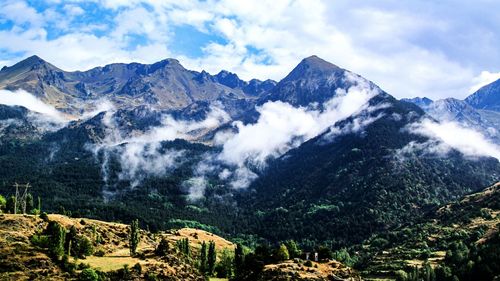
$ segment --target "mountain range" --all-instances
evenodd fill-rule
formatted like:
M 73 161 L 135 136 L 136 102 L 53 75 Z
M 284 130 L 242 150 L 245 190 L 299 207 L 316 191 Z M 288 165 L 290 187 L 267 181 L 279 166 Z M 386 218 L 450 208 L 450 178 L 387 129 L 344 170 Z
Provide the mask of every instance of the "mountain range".
M 440 121 L 456 121 L 466 127 L 472 128 L 480 132 L 498 144 L 500 143 L 500 133 L 498 128 L 500 128 L 500 107 L 499 103 L 500 85 L 500 79 L 492 83 L 484 86 L 463 100 L 452 98 L 448 98 L 435 101 L 425 97 L 421 98 L 403 99 L 404 101 L 411 102 L 419 106 L 423 109 L 430 115 Z
M 372 235 L 417 219 L 433 208 L 499 181 L 500 167 L 498 160 L 477 148 L 470 149 L 463 144 L 449 143 L 429 128 L 442 125 L 438 121 L 453 121 L 486 133 L 488 138 L 498 141 L 497 107 L 499 86 L 486 86 L 464 101 L 450 99 L 436 102 L 426 99 L 399 101 L 367 79 L 314 56 L 305 58 L 281 81 L 240 80 L 235 73 L 222 71 L 216 75 L 187 70 L 176 59 L 168 59 L 152 64 L 113 64 L 84 71 L 66 72 L 35 56 L 0 70 L 0 89 L 14 97 L 20 97 L 19 105 L 0 105 L 0 194 L 10 194 L 14 182 L 31 182 L 33 195 L 41 197 L 46 209 L 74 215 L 127 222 L 137 218 L 152 230 L 194 225 L 246 241 L 260 239 L 279 241 L 294 239 L 305 245 L 320 243 L 341 247 L 361 242 Z M 23 105 L 19 90 L 23 90 L 64 116 L 64 121 L 52 119 Z

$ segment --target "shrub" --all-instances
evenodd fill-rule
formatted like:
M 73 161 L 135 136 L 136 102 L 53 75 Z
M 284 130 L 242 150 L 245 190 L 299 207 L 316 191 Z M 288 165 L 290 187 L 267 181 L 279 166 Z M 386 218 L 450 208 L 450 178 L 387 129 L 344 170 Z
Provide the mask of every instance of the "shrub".
M 101 257 L 103 257 L 105 255 L 105 251 L 101 249 L 97 250 L 94 254 L 94 256 Z
M 48 217 L 47 213 L 44 212 L 40 214 L 40 218 L 45 221 L 47 222 L 49 221 L 49 217 Z
M 34 234 L 31 238 L 30 240 L 32 244 L 38 247 L 43 248 L 48 248 L 49 246 L 49 237 L 46 235 L 38 234 Z
M 158 279 L 157 275 L 155 274 L 156 273 L 148 272 L 145 277 L 146 280 L 149 281 L 157 281 Z
M 168 254 L 169 248 L 169 243 L 167 239 L 163 238 L 162 239 L 159 244 L 155 250 L 155 254 L 159 256 L 165 256 Z
M 84 236 L 79 236 L 77 239 L 77 243 L 74 248 L 75 255 L 80 258 L 84 258 L 93 254 L 94 252 L 94 248 L 90 240 Z
M 140 263 L 137 263 L 131 268 L 140 274 L 142 273 L 142 265 L 141 267 Z
M 79 281 L 97 281 L 99 280 L 99 276 L 93 269 L 89 268 L 82 270 L 78 278 Z

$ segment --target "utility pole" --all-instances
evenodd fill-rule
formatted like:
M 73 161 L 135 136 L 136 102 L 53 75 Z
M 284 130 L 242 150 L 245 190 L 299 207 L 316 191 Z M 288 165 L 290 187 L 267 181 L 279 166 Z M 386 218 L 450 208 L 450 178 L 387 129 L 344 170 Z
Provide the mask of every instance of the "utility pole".
M 19 195 L 19 186 L 17 182 L 16 182 L 14 186 L 15 186 L 16 190 L 14 204 L 14 214 L 17 214 L 17 203 Z
M 30 184 L 28 183 L 24 185 L 26 186 L 25 187 L 24 192 L 22 196 L 22 202 L 23 214 L 26 214 L 27 197 L 28 193 L 28 189 L 30 186 Z
M 15 199 L 14 206 L 14 214 L 17 214 L 18 203 L 23 212 L 21 213 L 25 214 L 26 212 L 27 199 L 28 191 L 30 184 L 29 183 L 22 185 L 24 186 L 24 190 L 22 194 L 20 194 L 19 189 L 20 185 L 16 182 L 14 185 L 14 186 L 16 189 Z

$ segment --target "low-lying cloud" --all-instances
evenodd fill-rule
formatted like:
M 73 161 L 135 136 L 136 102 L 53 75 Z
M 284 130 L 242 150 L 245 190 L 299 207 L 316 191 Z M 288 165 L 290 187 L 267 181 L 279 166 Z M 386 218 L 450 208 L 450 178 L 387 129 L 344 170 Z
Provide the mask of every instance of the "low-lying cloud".
M 264 168 L 268 159 L 278 157 L 293 148 L 331 128 L 338 122 L 367 110 L 371 112 L 377 108 L 369 106 L 369 100 L 379 93 L 379 89 L 374 87 L 367 81 L 353 74 L 347 74 L 345 78 L 355 85 L 346 90 L 338 89 L 333 97 L 323 105 L 323 110 L 310 107 L 295 107 L 285 102 L 267 102 L 256 110 L 261 114 L 256 123 L 246 125 L 241 122 L 233 122 L 237 129 L 237 133 L 225 132 L 220 133 L 216 138 L 222 146 L 222 152 L 217 156 L 218 160 L 234 168 L 230 174 L 227 169 L 222 177 L 230 179 L 230 183 L 233 188 L 245 188 L 258 176 L 254 171 Z M 342 129 L 351 131 L 359 130 L 376 119 L 371 118 L 354 119 L 351 127 Z
M 54 121 L 62 122 L 66 122 L 66 119 L 61 112 L 60 112 L 52 106 L 45 103 L 33 95 L 23 90 L 17 90 L 13 92 L 6 90 L 0 90 L 0 104 L 11 106 L 22 106 L 32 111 L 43 114 L 49 117 Z
M 147 176 L 165 176 L 183 162 L 182 158 L 185 154 L 185 150 L 164 149 L 162 142 L 178 139 L 192 140 L 207 130 L 213 129 L 230 119 L 225 111 L 215 106 L 210 109 L 205 119 L 201 121 L 192 121 L 178 120 L 169 115 L 164 116 L 160 126 L 150 128 L 143 132 L 134 131 L 130 132 L 118 125 L 114 117 L 115 112 L 112 108 L 103 115 L 102 123 L 105 127 L 105 133 L 106 137 L 99 143 L 86 145 L 101 162 L 101 172 L 105 183 L 104 194 L 108 199 L 112 197 L 114 193 L 110 191 L 110 173 L 109 169 L 110 159 L 112 155 L 116 155 L 120 165 L 121 170 L 118 175 L 118 180 L 130 182 L 130 187 L 133 188 L 139 185 Z
M 453 149 L 457 150 L 466 156 L 474 158 L 484 156 L 493 157 L 500 160 L 500 147 L 487 139 L 484 135 L 472 129 L 464 127 L 455 122 L 443 122 L 439 123 L 429 119 L 424 119 L 419 122 L 412 124 L 406 128 L 410 133 L 421 135 L 429 138 L 429 141 L 422 143 L 411 142 L 396 153 L 403 155 L 415 151 L 421 151 L 428 154 L 445 155 Z

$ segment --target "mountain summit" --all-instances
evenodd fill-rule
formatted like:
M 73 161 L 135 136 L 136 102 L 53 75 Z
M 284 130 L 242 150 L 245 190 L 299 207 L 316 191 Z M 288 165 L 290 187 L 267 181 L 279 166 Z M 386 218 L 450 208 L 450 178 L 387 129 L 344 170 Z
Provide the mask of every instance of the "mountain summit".
M 484 86 L 474 93 L 465 99 L 468 104 L 477 109 L 483 109 L 487 110 L 500 111 L 500 78 L 494 82 Z
M 311 56 L 304 59 L 282 80 L 270 92 L 267 96 L 263 97 L 262 103 L 269 100 L 274 101 L 283 101 L 291 104 L 295 106 L 306 106 L 313 102 L 321 104 L 330 99 L 336 94 L 336 90 L 340 89 L 347 90 L 355 83 L 346 78 L 352 73 L 320 58 L 316 56 Z M 372 86 L 376 87 L 375 85 L 362 77 L 356 77 L 365 81 Z

